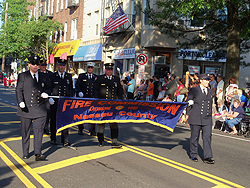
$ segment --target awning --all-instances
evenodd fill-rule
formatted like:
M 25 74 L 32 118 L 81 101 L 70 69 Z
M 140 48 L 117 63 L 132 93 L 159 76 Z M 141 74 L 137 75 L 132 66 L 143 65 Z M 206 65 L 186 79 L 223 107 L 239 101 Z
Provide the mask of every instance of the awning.
M 76 52 L 79 46 L 80 40 L 77 40 L 73 41 L 65 42 L 61 43 L 57 44 L 57 45 L 53 51 L 54 57 L 59 57 L 64 53 L 66 52 L 67 54 L 67 56 L 73 56 Z
M 102 43 L 98 43 L 96 44 L 83 46 L 79 47 L 77 51 L 73 57 L 73 62 L 82 61 L 101 61 L 102 59 Z

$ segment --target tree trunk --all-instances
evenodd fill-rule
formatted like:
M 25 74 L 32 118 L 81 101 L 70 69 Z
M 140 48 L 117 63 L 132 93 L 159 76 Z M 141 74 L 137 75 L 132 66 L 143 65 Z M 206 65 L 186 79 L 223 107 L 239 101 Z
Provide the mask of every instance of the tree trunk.
M 236 78 L 236 82 L 238 85 L 239 81 L 239 75 L 240 55 L 240 31 L 241 29 L 239 23 L 238 11 L 237 9 L 232 2 L 232 0 L 230 0 L 227 7 L 228 9 L 228 31 L 227 36 L 228 34 L 227 49 L 227 57 L 226 64 L 225 79 L 225 83 L 224 88 L 226 88 L 229 84 L 229 80 L 232 76 Z

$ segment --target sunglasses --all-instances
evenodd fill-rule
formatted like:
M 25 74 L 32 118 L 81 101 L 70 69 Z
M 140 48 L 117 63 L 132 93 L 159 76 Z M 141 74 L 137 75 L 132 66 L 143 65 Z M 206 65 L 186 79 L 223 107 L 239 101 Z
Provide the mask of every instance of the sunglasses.
M 37 62 L 33 62 L 30 64 L 35 65 L 39 65 L 39 63 Z

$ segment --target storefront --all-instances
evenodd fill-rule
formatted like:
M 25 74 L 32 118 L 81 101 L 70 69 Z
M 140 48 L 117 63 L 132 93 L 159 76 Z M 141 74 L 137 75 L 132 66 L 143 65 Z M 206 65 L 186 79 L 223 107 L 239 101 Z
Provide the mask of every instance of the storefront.
M 121 79 L 122 77 L 124 72 L 125 72 L 129 71 L 130 73 L 135 72 L 135 48 L 126 48 L 128 49 L 124 49 L 114 50 L 114 58 L 113 58 L 115 62 L 115 70 L 114 74 L 119 75 Z
M 201 57 L 198 57 L 201 52 L 200 50 L 196 49 L 185 49 L 187 50 L 180 49 L 178 59 L 183 59 L 183 76 L 188 71 L 192 74 L 199 73 L 197 74 L 208 73 L 218 75 L 224 75 L 224 70 L 226 59 L 227 58 L 222 58 L 217 61 L 213 61 L 211 58 L 213 57 L 213 52 L 211 51 Z
M 103 65 L 101 61 L 102 61 L 102 43 L 98 43 L 96 44 L 88 45 L 84 46 L 80 46 L 77 51 L 73 57 L 73 62 L 78 63 L 79 63 L 78 70 L 78 74 L 83 73 L 81 72 L 86 72 L 87 68 L 86 66 L 88 61 L 89 63 L 90 61 L 95 62 L 95 66 L 94 73 L 98 75 L 102 74 L 103 72 L 103 68 L 102 70 Z
M 56 46 L 53 52 L 54 58 L 54 62 L 56 63 L 61 59 L 65 60 L 68 64 L 67 69 L 68 72 L 74 73 L 76 72 L 79 65 L 77 64 L 79 63 L 73 63 L 73 55 L 75 55 L 76 51 L 77 51 L 79 46 L 80 40 L 74 40 L 76 41 L 72 41 L 60 43 Z M 56 70 L 56 66 L 54 66 L 54 71 Z

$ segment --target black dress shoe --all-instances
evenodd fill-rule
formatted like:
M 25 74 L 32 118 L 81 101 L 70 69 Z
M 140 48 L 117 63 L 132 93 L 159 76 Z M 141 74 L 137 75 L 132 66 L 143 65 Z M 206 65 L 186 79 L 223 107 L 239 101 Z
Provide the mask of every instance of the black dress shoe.
M 44 134 L 49 135 L 50 135 L 50 133 L 48 129 L 44 129 Z
M 23 155 L 23 159 L 29 159 L 29 156 Z
M 50 144 L 55 145 L 57 145 L 57 141 L 53 140 L 52 141 L 51 139 Z
M 68 142 L 64 142 L 63 145 L 64 147 L 71 146 L 71 143 L 67 141 Z
M 35 159 L 36 161 L 40 161 L 44 159 L 45 159 L 45 155 L 37 154 L 36 155 Z
M 198 162 L 198 158 L 194 157 L 190 159 L 193 160 L 191 161 Z
M 210 164 L 214 164 L 216 162 L 211 158 L 206 158 L 205 160 L 204 158 L 204 163 Z
M 103 147 L 104 146 L 104 142 L 100 142 L 99 141 L 98 146 Z
M 83 135 L 83 132 L 82 131 L 78 131 L 79 136 L 80 135 Z
M 123 146 L 117 143 L 112 143 L 111 146 L 113 148 L 121 148 Z

